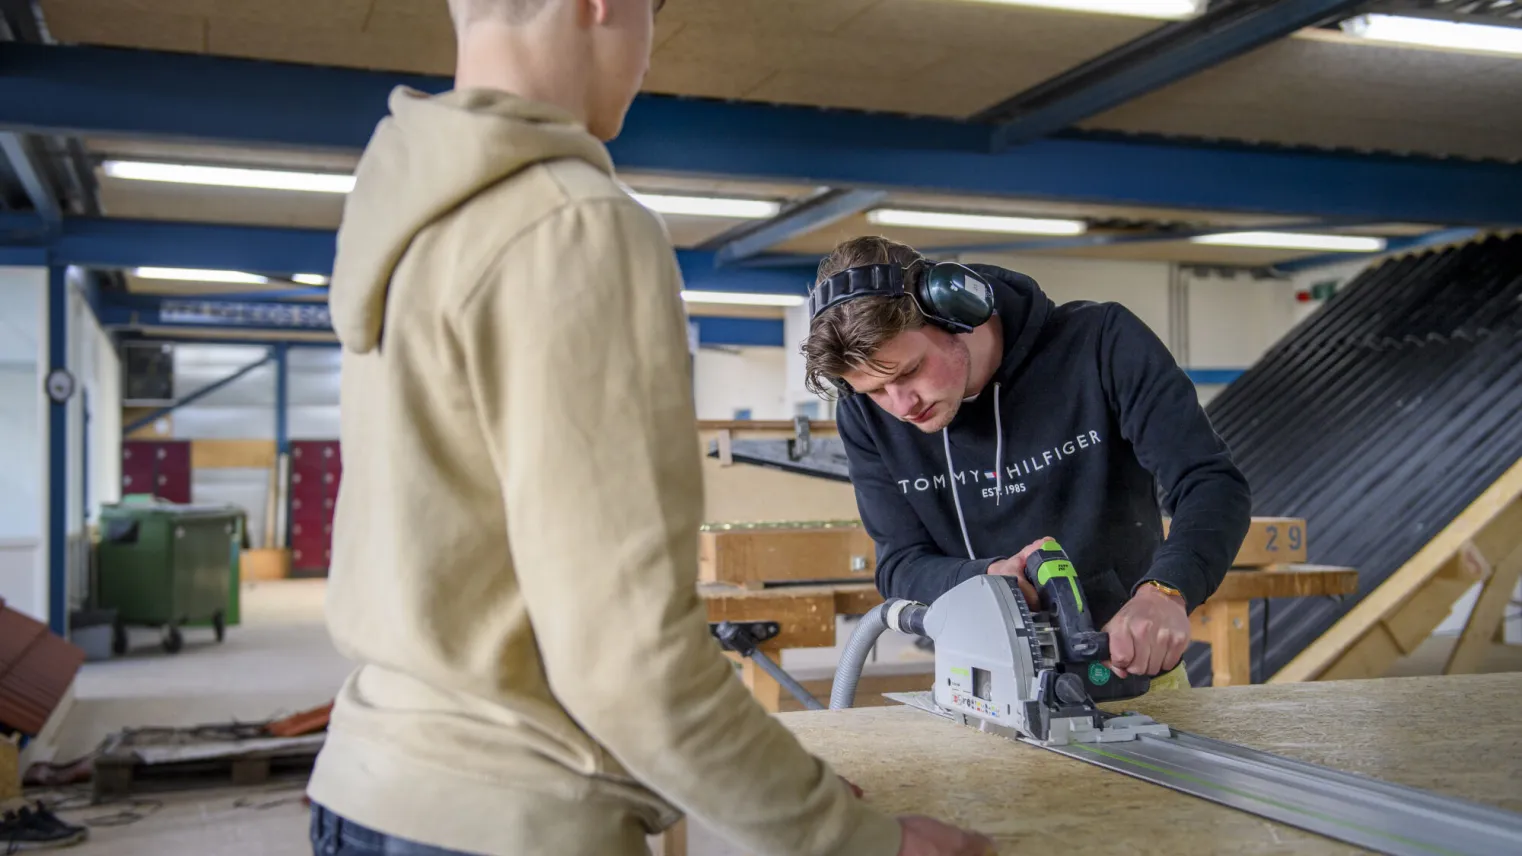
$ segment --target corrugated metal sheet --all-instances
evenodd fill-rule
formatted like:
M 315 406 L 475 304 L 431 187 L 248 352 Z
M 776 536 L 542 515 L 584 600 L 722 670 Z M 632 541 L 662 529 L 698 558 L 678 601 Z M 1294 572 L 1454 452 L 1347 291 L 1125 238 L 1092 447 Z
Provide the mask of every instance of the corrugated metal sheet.
M 1522 237 L 1485 239 L 1455 248 L 1388 260 L 1359 276 L 1210 403 L 1206 409 L 1253 488 L 1254 514 L 1306 517 L 1309 562 L 1358 568 L 1359 591 L 1346 599 L 1300 598 L 1253 604 L 1254 681 L 1276 672 L 1418 551 L 1522 455 Z M 1195 644 L 1186 657 L 1196 687 L 1210 683 L 1209 647 Z
M 44 624 L 3 605 L 0 600 L 0 727 L 33 736 L 40 732 L 52 712 L 68 689 L 85 657 L 82 649 L 49 632 Z

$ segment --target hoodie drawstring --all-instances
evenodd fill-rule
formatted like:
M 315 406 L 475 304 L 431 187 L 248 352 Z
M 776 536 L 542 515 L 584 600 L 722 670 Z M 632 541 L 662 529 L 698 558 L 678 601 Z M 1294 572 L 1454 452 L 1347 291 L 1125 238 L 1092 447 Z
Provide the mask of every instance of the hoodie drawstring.
M 943 428 L 943 443 L 947 460 L 948 468 L 949 486 L 952 493 L 962 536 L 970 559 L 976 559 L 970 540 L 956 486 L 955 471 L 950 451 L 948 428 Z
M 1000 504 L 1002 497 L 1002 459 L 1003 439 L 1000 402 L 1000 384 L 996 382 L 994 388 L 994 399 L 996 430 L 996 505 Z
M 956 486 L 956 473 L 949 444 L 949 426 L 942 429 L 944 450 L 946 456 L 949 481 L 948 485 L 953 495 L 959 526 L 969 558 L 973 560 L 977 558 L 971 544 L 962 508 Z M 1002 491 L 1002 454 L 1003 444 L 1002 423 L 1000 413 L 1000 384 L 996 382 L 994 388 L 996 435 L 996 506 L 1000 502 Z

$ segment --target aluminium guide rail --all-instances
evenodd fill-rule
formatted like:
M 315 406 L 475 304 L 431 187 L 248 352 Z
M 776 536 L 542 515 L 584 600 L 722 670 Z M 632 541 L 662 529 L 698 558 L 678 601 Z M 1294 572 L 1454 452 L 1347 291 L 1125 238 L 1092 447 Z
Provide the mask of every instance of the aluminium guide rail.
M 1522 853 L 1522 815 L 1464 800 L 1347 773 L 1176 730 L 1171 738 L 1144 735 L 1133 741 L 1101 744 L 1044 745 L 1027 739 L 1023 740 L 1041 748 L 1191 795 L 1392 856 L 1459 856 Z
M 1245 812 L 1392 856 L 1487 856 L 1522 853 L 1522 814 L 1311 764 L 1171 728 L 1172 737 L 1140 736 L 1136 740 L 1099 744 L 1048 745 L 1022 736 L 1013 738 L 1056 753 Z M 935 705 L 928 691 L 887 694 L 883 696 L 948 720 L 957 719 Z M 1008 737 L 1007 729 L 974 725 L 969 727 Z

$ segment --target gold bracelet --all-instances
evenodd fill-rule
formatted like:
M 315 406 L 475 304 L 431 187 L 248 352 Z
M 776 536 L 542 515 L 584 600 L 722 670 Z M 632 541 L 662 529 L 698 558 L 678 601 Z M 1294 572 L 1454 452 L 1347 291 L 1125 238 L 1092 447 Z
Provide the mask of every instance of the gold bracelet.
M 1146 580 L 1144 584 L 1153 586 L 1165 593 L 1171 595 L 1176 596 L 1183 600 L 1183 595 L 1181 591 L 1176 588 L 1157 580 Z

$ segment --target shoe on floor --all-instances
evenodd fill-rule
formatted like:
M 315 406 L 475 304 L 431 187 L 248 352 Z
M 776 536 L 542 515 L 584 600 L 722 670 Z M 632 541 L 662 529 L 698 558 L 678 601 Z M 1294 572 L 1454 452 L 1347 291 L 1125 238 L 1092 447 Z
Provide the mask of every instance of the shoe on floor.
M 14 811 L 7 811 L 0 820 L 0 852 L 11 854 L 37 850 L 71 846 L 82 842 L 88 837 L 87 828 L 71 825 L 61 820 L 43 805 L 39 803 Z

